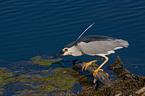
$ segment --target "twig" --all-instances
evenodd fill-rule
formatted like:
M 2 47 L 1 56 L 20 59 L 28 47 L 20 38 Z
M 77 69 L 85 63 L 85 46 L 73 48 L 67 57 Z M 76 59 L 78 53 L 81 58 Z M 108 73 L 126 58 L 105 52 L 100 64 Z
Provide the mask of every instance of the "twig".
M 94 79 L 96 80 L 94 81 L 100 81 L 102 84 L 108 86 L 106 87 L 110 87 L 112 84 L 112 83 L 109 79 L 107 75 L 105 74 L 108 74 L 103 71 L 99 71 Z M 76 68 L 78 69 L 76 70 L 82 69 L 82 67 L 86 64 L 81 63 L 83 62 L 78 62 L 78 60 L 74 60 L 73 62 L 73 66 Z M 94 74 L 93 73 L 96 68 L 95 66 L 95 68 L 91 66 L 88 66 L 86 71 L 90 73 L 90 74 Z

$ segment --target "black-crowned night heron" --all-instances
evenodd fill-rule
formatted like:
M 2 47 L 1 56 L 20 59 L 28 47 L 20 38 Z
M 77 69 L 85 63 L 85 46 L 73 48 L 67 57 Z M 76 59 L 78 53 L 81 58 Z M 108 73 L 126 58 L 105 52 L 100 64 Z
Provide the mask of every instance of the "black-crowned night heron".
M 85 31 L 89 29 L 93 24 L 91 25 L 79 36 L 77 40 L 65 46 L 65 48 L 58 54 L 53 58 L 55 58 L 61 55 L 70 55 L 74 56 L 89 55 L 94 56 L 96 55 L 101 57 L 101 59 L 97 60 L 89 61 L 91 62 L 83 63 L 85 64 L 82 69 L 83 70 L 85 66 L 85 71 L 87 68 L 87 66 L 91 65 L 93 63 L 98 61 L 102 59 L 103 56 L 105 59 L 105 61 L 94 71 L 93 76 L 95 77 L 99 70 L 102 71 L 100 70 L 104 71 L 101 69 L 100 68 L 108 61 L 108 57 L 105 55 L 110 55 L 111 53 L 115 53 L 114 49 L 115 50 L 120 49 L 124 47 L 128 47 L 129 45 L 127 41 L 121 39 L 117 39 L 110 37 L 97 35 L 93 35 L 82 37 L 81 37 L 85 32 Z

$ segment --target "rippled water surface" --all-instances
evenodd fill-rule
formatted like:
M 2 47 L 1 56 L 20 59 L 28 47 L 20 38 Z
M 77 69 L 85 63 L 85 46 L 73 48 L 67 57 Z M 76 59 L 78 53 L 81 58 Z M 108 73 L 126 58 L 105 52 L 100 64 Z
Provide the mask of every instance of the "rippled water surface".
M 145 0 L 138 0 L 140 1 L 132 0 L 109 1 L 107 0 L 3 0 L 0 4 L 0 66 L 6 66 L 5 63 L 6 62 L 24 61 L 28 60 L 32 57 L 39 55 L 53 56 L 59 52 L 66 44 L 71 42 L 75 40 L 90 24 L 95 23 L 84 35 L 101 35 L 110 36 L 116 38 L 120 38 L 128 41 L 130 45 L 129 47 L 116 51 L 117 54 L 113 54 L 109 56 L 110 60 L 105 66 L 109 65 L 111 63 L 115 60 L 115 56 L 118 54 L 124 63 L 124 67 L 126 68 L 134 74 L 145 75 L 145 57 L 144 59 L 145 53 Z M 85 56 L 79 57 L 65 56 L 64 59 L 68 60 L 72 60 L 77 58 L 86 61 L 92 60 L 98 58 L 98 57 Z

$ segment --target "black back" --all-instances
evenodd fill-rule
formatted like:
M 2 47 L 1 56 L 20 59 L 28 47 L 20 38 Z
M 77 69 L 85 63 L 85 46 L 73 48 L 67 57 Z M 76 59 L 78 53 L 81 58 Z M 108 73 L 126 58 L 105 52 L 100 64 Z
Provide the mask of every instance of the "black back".
M 84 36 L 82 37 L 77 41 L 67 44 L 65 47 L 69 48 L 73 46 L 77 45 L 77 43 L 82 42 L 88 43 L 92 41 L 112 41 L 117 39 L 111 37 L 98 35 L 90 35 L 88 36 Z
M 80 41 L 87 43 L 93 41 L 112 41 L 116 39 L 111 37 L 106 36 L 96 35 L 88 35 L 90 36 L 86 36 L 81 38 L 76 42 L 82 42 Z

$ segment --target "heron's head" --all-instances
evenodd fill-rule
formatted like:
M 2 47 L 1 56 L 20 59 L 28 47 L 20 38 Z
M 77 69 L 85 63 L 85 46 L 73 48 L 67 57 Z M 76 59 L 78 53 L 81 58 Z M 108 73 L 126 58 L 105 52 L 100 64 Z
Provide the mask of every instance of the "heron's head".
M 68 47 L 63 48 L 61 52 L 57 54 L 54 58 L 55 58 L 62 55 L 67 55 L 78 56 L 82 55 L 82 53 L 78 48 L 77 46 L 73 46 L 69 48 L 66 48 Z
M 57 54 L 54 58 L 55 58 L 62 55 L 72 55 L 73 51 L 73 50 L 70 49 L 72 48 L 63 48 L 62 51 Z

